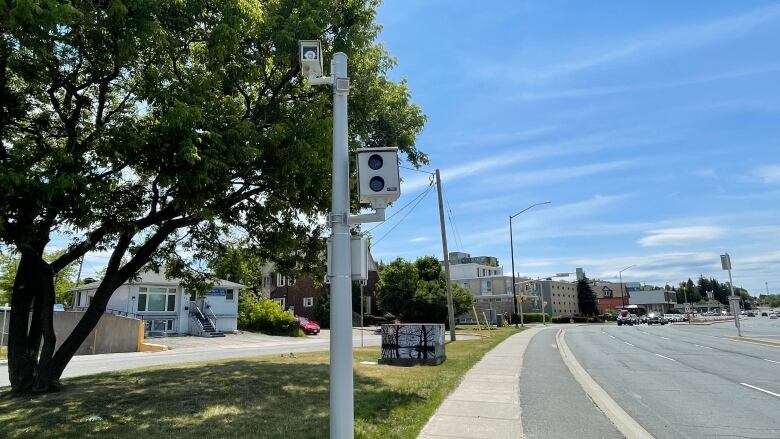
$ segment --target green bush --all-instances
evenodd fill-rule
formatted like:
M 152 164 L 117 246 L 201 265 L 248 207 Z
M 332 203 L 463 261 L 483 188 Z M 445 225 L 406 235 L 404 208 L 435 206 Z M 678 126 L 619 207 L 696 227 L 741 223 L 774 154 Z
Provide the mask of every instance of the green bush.
M 523 323 L 542 323 L 542 313 L 523 313 Z M 521 321 L 519 314 L 512 314 L 512 323 Z M 551 316 L 549 313 L 545 313 L 545 322 L 551 322 Z
M 552 318 L 552 323 L 571 323 L 572 317 L 570 316 L 557 316 Z
M 238 323 L 239 329 L 276 335 L 299 336 L 300 332 L 297 319 L 289 313 L 284 310 L 274 301 L 262 298 L 259 298 L 252 294 L 245 294 L 240 296 Z

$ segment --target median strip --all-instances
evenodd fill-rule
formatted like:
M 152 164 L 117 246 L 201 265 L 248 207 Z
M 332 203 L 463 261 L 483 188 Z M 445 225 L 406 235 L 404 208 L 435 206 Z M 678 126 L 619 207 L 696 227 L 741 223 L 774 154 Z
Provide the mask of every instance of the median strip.
M 764 361 L 766 361 L 774 363 L 780 364 L 780 361 L 777 361 L 768 359 L 764 359 Z

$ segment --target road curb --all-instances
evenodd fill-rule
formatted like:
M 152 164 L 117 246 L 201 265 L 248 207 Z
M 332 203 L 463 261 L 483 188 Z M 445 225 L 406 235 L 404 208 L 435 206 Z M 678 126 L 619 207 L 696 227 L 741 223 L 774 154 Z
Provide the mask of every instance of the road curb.
M 565 341 L 565 329 L 560 329 L 556 334 L 556 340 L 562 359 L 570 372 L 586 393 L 597 406 L 626 438 L 649 439 L 655 438 L 650 433 L 620 407 L 609 395 L 585 370 L 577 360 L 569 348 Z

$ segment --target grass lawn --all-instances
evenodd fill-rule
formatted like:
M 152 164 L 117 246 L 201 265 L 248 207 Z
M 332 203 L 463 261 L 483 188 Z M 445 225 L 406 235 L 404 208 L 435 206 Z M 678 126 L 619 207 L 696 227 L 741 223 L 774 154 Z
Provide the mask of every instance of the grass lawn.
M 260 357 L 150 368 L 67 379 L 65 390 L 58 393 L 22 398 L 0 397 L 0 436 L 12 438 L 72 438 L 95 437 L 127 438 L 148 437 L 183 438 L 324 438 L 328 436 L 328 352 Z M 455 388 L 463 375 L 489 350 L 518 330 L 509 328 L 493 331 L 493 338 L 453 342 L 446 346 L 447 359 L 442 365 L 434 367 L 400 367 L 358 364 L 362 361 L 377 361 L 379 347 L 355 349 L 355 428 L 357 438 L 415 438 L 424 425 L 449 392 Z M 101 421 L 89 422 L 91 416 L 101 416 Z
M 3 346 L 0 346 L 0 360 L 4 360 L 7 359 L 7 347 Z

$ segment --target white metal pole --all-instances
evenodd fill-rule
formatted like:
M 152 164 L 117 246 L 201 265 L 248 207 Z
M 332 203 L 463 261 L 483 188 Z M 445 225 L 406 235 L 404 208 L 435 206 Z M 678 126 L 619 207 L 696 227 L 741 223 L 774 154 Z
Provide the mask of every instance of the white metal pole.
M 363 332 L 365 332 L 365 326 L 363 323 L 363 315 L 366 311 L 366 307 L 363 304 L 363 281 L 360 281 L 360 348 L 364 347 L 363 344 Z
M 8 304 L 7 303 L 4 305 L 3 316 L 3 323 L 1 327 L 0 325 L 0 347 L 4 346 L 3 345 L 5 330 L 6 321 Z
M 350 235 L 348 221 L 350 200 L 349 193 L 349 164 L 347 98 L 348 94 L 347 55 L 341 52 L 334 53 L 331 65 L 331 74 L 333 78 L 333 126 L 332 167 L 332 207 L 331 211 L 332 243 L 331 303 L 330 364 L 330 392 L 329 397 L 330 419 L 330 438 L 350 439 L 354 437 L 353 423 L 354 415 L 353 392 L 352 345 L 351 267 L 350 260 Z

